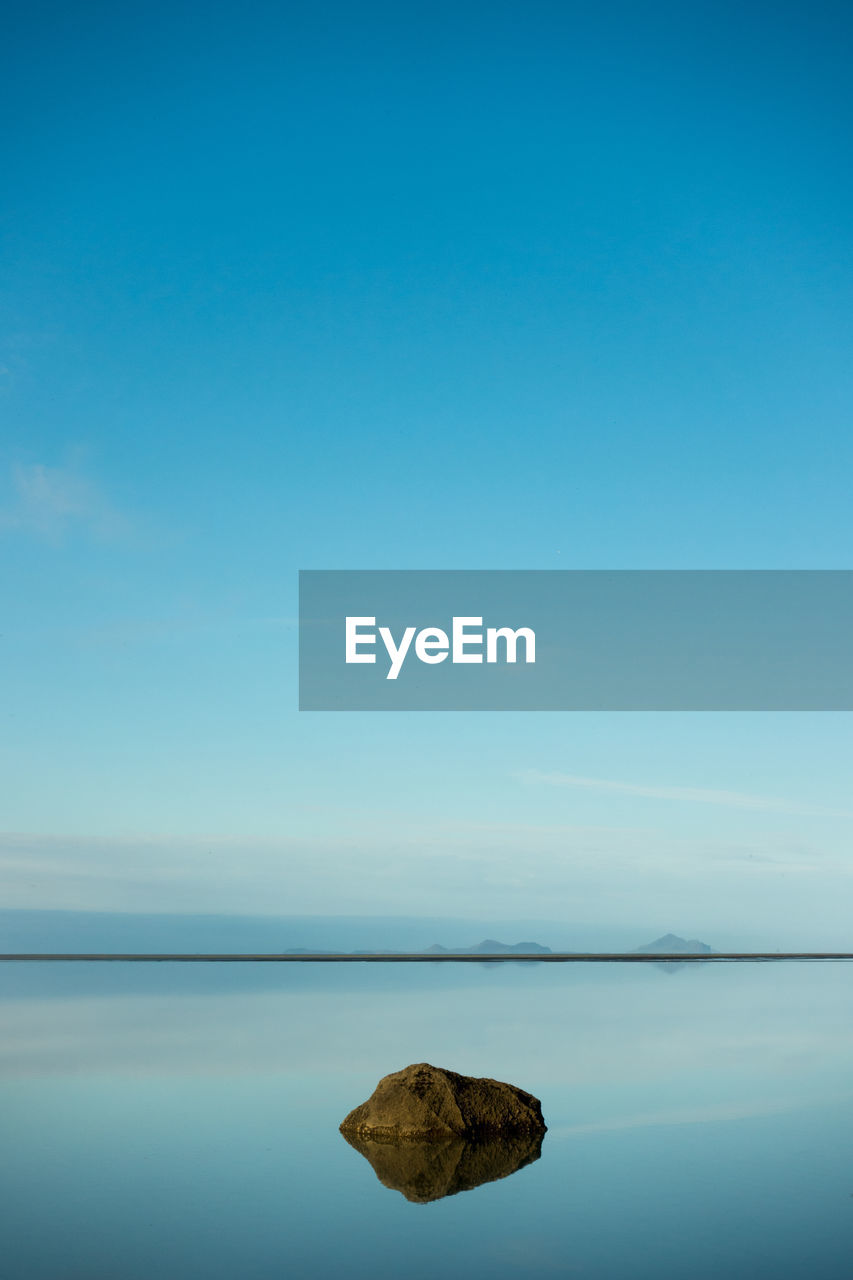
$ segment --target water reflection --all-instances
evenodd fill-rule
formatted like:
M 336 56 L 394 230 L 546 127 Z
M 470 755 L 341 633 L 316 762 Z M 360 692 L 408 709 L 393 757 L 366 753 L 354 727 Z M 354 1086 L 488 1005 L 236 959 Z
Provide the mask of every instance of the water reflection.
M 517 1280 L 523 1276 L 695 1280 L 850 1280 L 853 1241 L 853 965 L 687 966 L 670 978 L 648 965 L 537 967 L 301 966 L 299 973 L 244 966 L 162 966 L 7 965 L 0 977 L 0 1207 L 4 1276 L 43 1280 L 119 1277 L 123 1280 L 263 1280 L 344 1275 L 353 1280 L 423 1280 L 463 1275 L 469 1280 Z M 451 1061 L 469 1075 L 521 1081 L 547 1103 L 547 1147 L 530 1137 L 473 1148 L 458 1139 L 420 1150 L 341 1141 L 337 1126 L 356 1098 L 366 1098 L 391 1062 Z
M 509 1176 L 540 1158 L 543 1133 L 519 1133 L 510 1135 L 440 1141 L 403 1141 L 367 1139 L 353 1133 L 343 1133 L 345 1140 L 369 1161 L 380 1182 L 390 1189 L 398 1191 L 412 1203 L 429 1203 Z

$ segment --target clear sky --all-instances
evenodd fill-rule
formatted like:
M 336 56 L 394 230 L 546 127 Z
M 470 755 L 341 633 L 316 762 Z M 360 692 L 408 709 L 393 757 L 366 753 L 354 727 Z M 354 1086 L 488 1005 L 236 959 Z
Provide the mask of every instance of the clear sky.
M 851 141 L 853 15 L 846 4 L 676 3 L 186 4 L 33 4 L 9 10 L 0 68 L 4 130 L 2 345 L 0 352 L 0 680 L 0 892 L 6 906 L 536 916 L 645 925 L 684 932 L 742 929 L 766 937 L 844 940 L 853 880 L 850 717 L 841 715 L 301 715 L 296 711 L 295 578 L 298 568 L 851 568 Z

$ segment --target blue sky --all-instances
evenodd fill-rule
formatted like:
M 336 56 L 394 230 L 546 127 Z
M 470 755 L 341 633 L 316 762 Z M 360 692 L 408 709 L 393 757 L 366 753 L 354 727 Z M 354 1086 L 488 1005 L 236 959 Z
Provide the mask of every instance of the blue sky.
M 850 11 L 843 5 L 266 5 L 21 6 L 0 56 L 6 141 L 0 414 L 0 581 L 3 590 L 0 886 L 7 905 L 262 911 L 448 912 L 644 921 L 687 931 L 760 927 L 764 934 L 845 930 L 850 886 L 849 716 L 300 716 L 296 711 L 294 614 L 298 568 L 850 567 L 851 365 Z

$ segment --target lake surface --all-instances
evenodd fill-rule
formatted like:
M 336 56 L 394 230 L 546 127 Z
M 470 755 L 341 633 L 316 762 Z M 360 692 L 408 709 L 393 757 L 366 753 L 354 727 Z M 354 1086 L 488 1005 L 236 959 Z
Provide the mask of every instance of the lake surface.
M 704 965 L 675 968 L 611 965 L 96 965 L 0 964 L 0 1201 L 2 1272 L 12 1280 L 231 1280 L 235 1277 L 510 1278 L 551 1275 L 626 1278 L 850 1277 L 853 1256 L 853 964 Z M 540 1097 L 548 1127 L 539 1156 L 507 1176 L 423 1204 L 380 1182 L 370 1162 L 339 1135 L 338 1124 L 386 1073 L 419 1061 L 513 1082 Z M 443 1165 L 429 1185 L 438 1192 L 455 1184 Z

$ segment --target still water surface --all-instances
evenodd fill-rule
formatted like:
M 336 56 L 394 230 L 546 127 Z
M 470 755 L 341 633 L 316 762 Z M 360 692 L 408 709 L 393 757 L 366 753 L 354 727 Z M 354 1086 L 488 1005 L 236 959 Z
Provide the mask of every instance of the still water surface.
M 219 1280 L 237 1277 L 505 1278 L 562 1275 L 636 1280 L 849 1277 L 853 1268 L 853 965 L 628 966 L 122 965 L 0 965 L 0 1230 L 3 1275 L 12 1280 Z M 419 1060 L 510 1081 L 540 1097 L 548 1127 L 540 1155 L 500 1179 L 420 1204 L 382 1183 L 367 1159 L 340 1137 L 338 1124 L 384 1074 Z M 450 1152 L 425 1183 L 432 1194 L 453 1188 L 459 1152 Z

